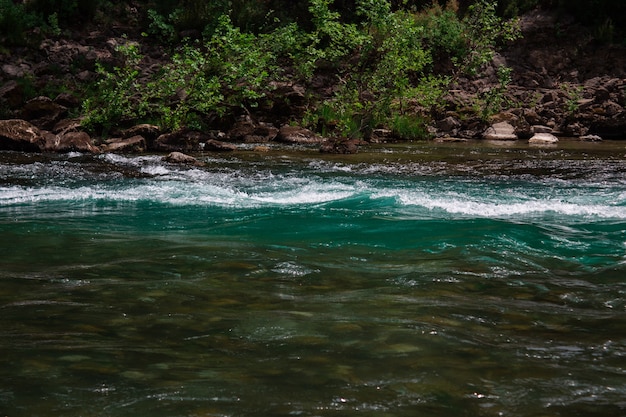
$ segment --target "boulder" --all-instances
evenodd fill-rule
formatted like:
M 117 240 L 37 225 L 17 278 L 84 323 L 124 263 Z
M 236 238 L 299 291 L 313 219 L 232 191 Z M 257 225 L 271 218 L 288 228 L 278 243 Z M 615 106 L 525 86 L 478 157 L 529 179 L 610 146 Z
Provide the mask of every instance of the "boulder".
M 323 142 L 323 138 L 319 137 L 313 132 L 305 128 L 299 126 L 285 125 L 280 128 L 277 137 L 276 135 L 276 140 L 283 143 L 294 144 L 317 144 Z
M 213 139 L 208 139 L 205 143 L 204 149 L 209 151 L 220 152 L 227 152 L 234 151 L 238 148 L 233 144 Z
M 142 135 L 136 135 L 129 138 L 116 138 L 107 140 L 105 144 L 100 147 L 103 152 L 118 153 L 141 153 L 146 151 L 147 147 L 146 140 Z
M 242 116 L 235 122 L 233 126 L 228 132 L 226 136 L 233 141 L 249 143 L 265 143 L 274 140 L 278 133 L 278 129 L 270 123 L 257 123 L 248 116 Z
M 41 129 L 51 130 L 58 121 L 67 114 L 67 107 L 61 105 L 56 103 L 51 99 L 44 96 L 40 96 L 29 100 L 24 106 L 22 110 L 22 118 L 32 123 Z
M 187 152 L 200 151 L 202 147 L 200 143 L 205 143 L 209 136 L 200 132 L 188 130 L 180 130 L 174 132 L 163 134 L 157 137 L 157 138 L 152 145 L 152 148 L 157 151 L 174 152 Z
M 490 140 L 517 140 L 518 138 L 515 133 L 515 129 L 510 123 L 506 122 L 501 122 L 491 125 L 483 134 L 483 139 Z
M 125 130 L 121 134 L 123 138 L 130 138 L 139 135 L 146 139 L 147 141 L 151 142 L 155 140 L 159 136 L 160 132 L 160 127 L 155 125 L 149 124 L 139 124 Z
M 193 165 L 201 165 L 201 162 L 192 156 L 179 152 L 170 152 L 167 156 L 163 157 L 163 160 L 170 163 L 182 164 Z
M 528 142 L 531 144 L 554 144 L 558 142 L 559 141 L 557 137 L 550 133 L 536 133 L 530 138 Z
M 94 145 L 92 140 L 89 134 L 85 132 L 75 131 L 70 131 L 53 136 L 52 135 L 53 141 L 49 140 L 46 145 L 46 150 L 49 151 L 61 153 L 77 152 L 88 153 L 99 153 L 100 149 Z
M 7 150 L 27 152 L 42 152 L 46 145 L 46 141 L 41 131 L 34 125 L 24 120 L 18 119 L 12 119 L 8 120 L 0 120 L 0 150 Z
M 320 153 L 343 154 L 354 154 L 358 152 L 358 146 L 364 143 L 360 140 L 356 139 L 348 139 L 343 138 L 339 139 L 329 139 L 323 142 L 320 147 Z
M 16 107 L 22 103 L 24 99 L 24 93 L 23 88 L 16 80 L 11 80 L 6 83 L 0 87 L 0 100 L 5 102 L 10 107 Z
M 531 128 L 533 133 L 535 134 L 542 133 L 552 133 L 553 131 L 553 129 L 547 126 L 539 125 L 533 125 Z
M 604 140 L 600 137 L 601 136 L 590 134 L 588 135 L 584 135 L 579 137 L 580 142 L 581 141 L 594 142 L 600 142 Z

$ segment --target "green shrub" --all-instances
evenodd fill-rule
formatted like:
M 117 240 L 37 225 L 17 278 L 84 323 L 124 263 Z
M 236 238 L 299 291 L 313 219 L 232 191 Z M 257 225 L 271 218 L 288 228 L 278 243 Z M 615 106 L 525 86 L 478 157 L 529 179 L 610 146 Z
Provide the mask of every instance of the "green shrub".
M 0 0 L 0 40 L 7 45 L 24 45 L 28 39 L 24 36 L 26 31 L 41 23 L 40 19 L 34 14 L 30 12 L 21 4 L 17 4 L 10 0 Z

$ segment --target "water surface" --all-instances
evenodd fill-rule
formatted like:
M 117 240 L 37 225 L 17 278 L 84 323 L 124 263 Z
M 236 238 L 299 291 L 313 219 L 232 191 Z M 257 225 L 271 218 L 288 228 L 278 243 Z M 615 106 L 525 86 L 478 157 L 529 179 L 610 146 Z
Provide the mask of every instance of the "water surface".
M 351 156 L 323 156 L 305 148 L 274 148 L 267 153 L 201 154 L 202 168 L 163 163 L 160 156 L 84 155 L 47 156 L 0 152 L 0 415 L 14 416 L 623 416 L 626 408 L 626 143 L 582 144 L 566 141 L 554 148 L 533 148 L 520 143 L 417 144 L 385 145 Z

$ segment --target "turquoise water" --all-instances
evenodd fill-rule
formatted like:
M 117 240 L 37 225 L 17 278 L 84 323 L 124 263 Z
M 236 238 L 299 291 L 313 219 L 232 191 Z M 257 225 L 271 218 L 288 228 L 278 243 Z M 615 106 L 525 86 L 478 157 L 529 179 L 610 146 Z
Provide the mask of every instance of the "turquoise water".
M 350 157 L 324 156 L 304 148 L 274 148 L 262 155 L 247 150 L 227 155 L 199 154 L 203 167 L 168 165 L 158 156 L 83 155 L 47 156 L 0 152 L 0 416 L 624 416 L 626 410 L 626 143 L 579 144 L 565 141 L 556 148 L 531 148 L 522 144 L 414 144 L 377 147 Z

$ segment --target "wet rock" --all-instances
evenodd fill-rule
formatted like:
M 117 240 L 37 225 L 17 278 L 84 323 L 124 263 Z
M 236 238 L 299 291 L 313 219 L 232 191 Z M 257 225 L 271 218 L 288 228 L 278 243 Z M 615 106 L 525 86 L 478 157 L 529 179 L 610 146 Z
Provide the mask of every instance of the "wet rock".
M 250 116 L 241 116 L 235 123 L 231 129 L 227 132 L 226 136 L 233 141 L 249 143 L 265 143 L 274 140 L 278 133 L 278 129 L 274 126 L 272 124 L 255 122 Z
M 46 141 L 41 131 L 34 125 L 24 120 L 18 119 L 12 119 L 8 120 L 0 120 L 0 150 L 7 150 L 29 152 L 40 152 L 45 149 Z
M 101 148 L 102 152 L 121 153 L 141 153 L 146 151 L 147 147 L 146 140 L 142 135 L 136 135 L 129 138 L 116 138 L 108 140 L 106 142 Z
M 81 127 L 81 119 L 76 118 L 74 119 L 62 119 L 55 124 L 51 131 L 56 134 L 72 131 L 79 131 Z
M 205 143 L 204 149 L 208 151 L 219 152 L 229 152 L 234 151 L 238 148 L 233 144 L 213 139 L 208 139 Z
M 358 146 L 363 144 L 363 141 L 356 139 L 346 139 L 343 138 L 339 139 L 329 139 L 323 142 L 320 147 L 320 152 L 324 153 L 337 154 L 354 154 L 358 152 Z
M 149 124 L 139 124 L 125 130 L 120 134 L 124 138 L 130 138 L 139 135 L 146 139 L 147 141 L 152 142 L 160 135 L 161 131 L 160 127 L 155 125 Z
M 163 134 L 157 137 L 152 146 L 153 149 L 157 151 L 174 152 L 187 152 L 200 151 L 202 147 L 200 143 L 205 143 L 209 136 L 200 132 L 185 130 L 181 130 L 179 131 Z
M 49 141 L 46 145 L 46 150 L 49 151 L 61 153 L 77 152 L 90 153 L 99 153 L 100 149 L 94 145 L 92 139 L 88 133 L 77 131 L 70 131 L 58 134 L 52 142 Z
M 179 152 L 172 152 L 163 158 L 164 161 L 171 163 L 181 164 L 194 165 L 201 165 L 201 162 L 192 156 Z
M 510 123 L 506 122 L 501 122 L 491 125 L 483 134 L 483 138 L 487 140 L 517 140 L 518 138 L 515 133 L 515 129 Z
M 557 137 L 550 133 L 537 133 L 531 137 L 528 142 L 531 144 L 554 144 L 559 142 L 557 141 L 559 141 Z
M 433 140 L 434 142 L 439 143 L 459 143 L 466 142 L 469 140 L 468 139 L 456 137 L 438 137 Z
M 323 138 L 320 137 L 308 129 L 299 126 L 285 125 L 280 128 L 277 137 L 276 135 L 276 140 L 279 142 L 291 144 L 317 144 L 323 142 Z
M 579 140 L 583 141 L 592 142 L 600 142 L 604 140 L 598 135 L 594 135 L 590 134 L 592 135 L 584 135 L 579 137 Z

